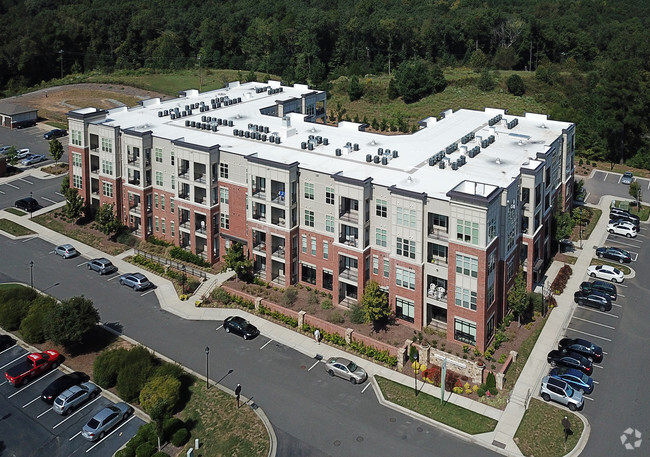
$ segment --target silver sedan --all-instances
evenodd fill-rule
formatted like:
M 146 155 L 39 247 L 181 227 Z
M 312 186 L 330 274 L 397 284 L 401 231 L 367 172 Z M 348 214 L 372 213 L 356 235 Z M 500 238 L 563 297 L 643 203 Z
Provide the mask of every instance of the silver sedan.
M 353 384 L 362 383 L 366 380 L 368 376 L 364 369 L 358 366 L 353 362 L 347 359 L 339 357 L 333 357 L 328 359 L 325 365 L 326 370 L 330 376 L 338 376 L 349 381 Z

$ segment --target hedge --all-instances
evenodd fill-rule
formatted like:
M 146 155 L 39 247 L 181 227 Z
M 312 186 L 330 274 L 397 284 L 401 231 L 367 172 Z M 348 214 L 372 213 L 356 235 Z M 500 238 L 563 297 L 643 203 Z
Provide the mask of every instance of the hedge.
M 180 247 L 176 246 L 171 249 L 169 254 L 173 258 L 180 260 L 197 265 L 203 267 L 210 268 L 211 264 L 207 262 L 197 255 Z

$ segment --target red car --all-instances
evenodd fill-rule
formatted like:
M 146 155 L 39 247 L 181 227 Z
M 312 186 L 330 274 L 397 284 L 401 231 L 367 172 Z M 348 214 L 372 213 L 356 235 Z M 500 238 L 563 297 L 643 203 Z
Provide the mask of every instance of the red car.
M 51 369 L 55 368 L 60 364 L 61 360 L 60 354 L 56 351 L 52 350 L 48 350 L 42 353 L 32 353 L 28 355 L 25 360 L 7 369 L 5 376 L 10 383 L 17 387 L 26 382 Z

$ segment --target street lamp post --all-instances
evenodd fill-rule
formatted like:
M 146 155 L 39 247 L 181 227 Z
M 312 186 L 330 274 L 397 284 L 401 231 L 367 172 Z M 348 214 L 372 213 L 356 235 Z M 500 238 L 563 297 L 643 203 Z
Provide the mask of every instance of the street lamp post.
M 580 208 L 579 211 L 580 218 L 579 221 L 579 233 L 580 245 L 580 249 L 582 249 L 582 224 L 583 226 L 582 219 L 582 208 Z
M 205 348 L 206 360 L 206 389 L 209 389 L 209 353 L 210 349 L 207 345 Z
M 34 288 L 33 283 L 33 272 L 34 260 L 30 261 L 30 286 L 32 289 Z
M 63 79 L 63 55 L 64 51 L 61 49 L 59 52 L 60 56 L 61 74 L 61 79 Z

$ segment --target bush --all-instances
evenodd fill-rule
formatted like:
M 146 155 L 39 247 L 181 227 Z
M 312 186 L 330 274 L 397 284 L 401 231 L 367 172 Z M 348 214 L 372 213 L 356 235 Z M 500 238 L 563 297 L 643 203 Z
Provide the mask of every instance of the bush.
M 126 446 L 130 451 L 129 456 L 134 457 L 136 450 L 141 444 L 146 443 L 157 444 L 157 434 L 155 424 L 152 422 L 144 425 L 139 428 L 135 436 L 129 440 Z
M 199 256 L 178 246 L 175 246 L 170 250 L 169 255 L 173 258 L 207 268 L 211 267 L 211 264 L 205 261 Z
M 291 308 L 297 299 L 297 290 L 292 286 L 286 288 L 283 294 L 280 299 L 281 306 L 287 307 Z
M 345 322 L 345 319 L 343 315 L 336 311 L 334 311 L 328 316 L 327 321 L 334 324 L 341 324 Z
M 522 78 L 518 74 L 514 74 L 509 77 L 507 81 L 507 85 L 508 91 L 512 94 L 516 96 L 522 96 L 525 92 L 525 86 Z
M 569 279 L 572 273 L 572 268 L 568 265 L 564 265 L 558 273 L 551 286 L 552 291 L 557 295 L 561 294 L 564 290 Z
M 540 314 L 543 310 L 543 295 L 540 293 L 534 292 L 529 293 L 529 298 L 531 306 L 535 312 L 540 312 Z
M 171 442 L 174 446 L 179 447 L 183 446 L 188 440 L 190 436 L 189 432 L 186 428 L 182 428 L 178 430 L 172 435 Z
M 496 380 L 495 376 L 493 372 L 489 372 L 486 378 L 486 382 L 485 384 L 487 388 L 487 390 L 491 390 L 493 388 L 497 389 L 496 388 Z
M 137 400 L 141 390 L 147 381 L 154 368 L 154 357 L 147 349 L 141 346 L 136 346 L 128 352 L 117 376 L 116 388 L 118 393 L 125 401 L 130 402 Z
M 498 395 L 498 391 L 496 387 L 491 387 L 487 390 L 490 392 L 491 396 L 495 396 Z
M 212 291 L 212 298 L 216 301 L 218 305 L 225 306 L 231 303 L 231 297 L 229 293 L 224 289 L 220 287 Z
M 4 303 L 0 302 L 0 326 L 9 331 L 14 331 L 19 329 L 23 319 L 25 319 L 29 310 L 31 301 L 17 299 L 19 300 L 11 300 Z
M 163 421 L 163 437 L 166 441 L 175 434 L 179 430 L 185 427 L 185 423 L 181 420 L 175 417 L 169 417 Z
M 171 414 L 179 401 L 180 395 L 181 382 L 170 375 L 165 376 L 157 376 L 149 379 L 142 388 L 139 394 L 139 402 L 143 409 L 148 413 L 152 413 L 153 409 L 162 402 L 166 413 Z
M 333 306 L 332 301 L 329 299 L 324 299 L 321 303 L 321 308 L 324 310 L 331 309 Z
M 311 305 L 318 305 L 320 302 L 319 294 L 317 290 L 315 289 L 309 294 L 308 299 L 308 304 Z
M 358 304 L 354 304 L 347 312 L 349 318 L 351 323 L 356 324 L 362 324 L 366 322 L 366 318 L 365 313 L 362 307 Z
M 480 388 L 477 390 L 477 394 L 480 398 L 481 397 L 485 396 L 485 390 L 482 388 Z
M 93 373 L 94 381 L 101 387 L 107 389 L 115 386 L 120 368 L 122 365 L 129 351 L 123 348 L 120 348 L 102 352 L 95 360 L 93 364 Z
M 156 448 L 153 444 L 146 442 L 139 445 L 136 450 L 136 457 L 150 457 L 156 452 Z
M 116 452 L 115 457 L 135 457 L 135 452 L 132 448 L 128 447 L 126 447 Z
M 20 325 L 20 332 L 23 339 L 27 342 L 33 344 L 42 344 L 46 339 L 46 325 L 57 303 L 53 297 L 47 296 L 38 296 L 32 303 L 26 316 L 22 321 Z
M 170 376 L 176 379 L 181 380 L 181 378 L 185 376 L 186 373 L 182 366 L 176 363 L 162 362 L 162 364 L 156 368 L 153 376 L 157 377 L 162 376 Z

